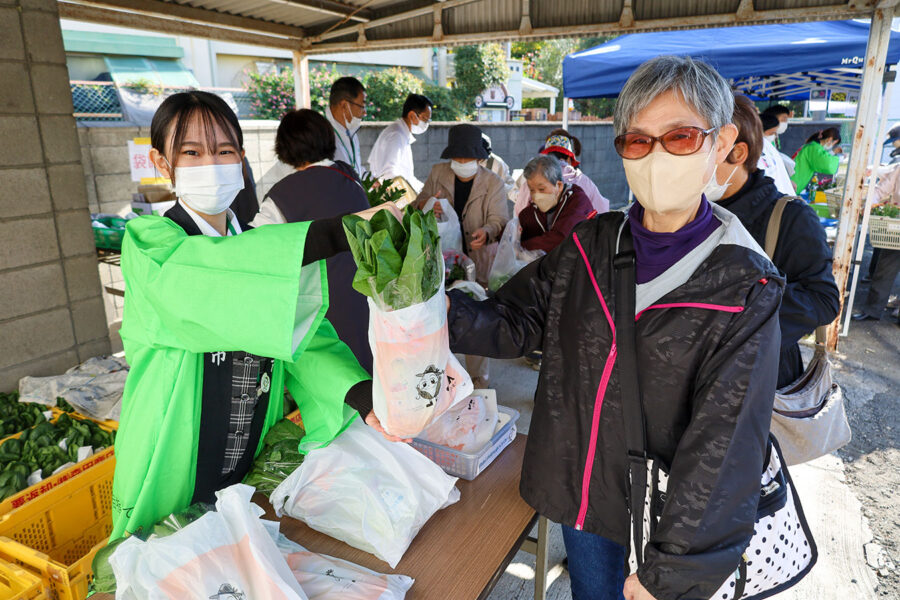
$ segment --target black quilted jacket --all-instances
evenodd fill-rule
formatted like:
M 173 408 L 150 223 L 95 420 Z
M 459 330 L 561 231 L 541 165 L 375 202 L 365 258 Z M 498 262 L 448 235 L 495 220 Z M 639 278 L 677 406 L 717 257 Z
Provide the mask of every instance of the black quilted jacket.
M 778 313 L 783 284 L 776 270 L 733 215 L 715 206 L 715 215 L 724 223 L 709 241 L 655 280 L 654 286 L 638 286 L 637 347 L 640 385 L 646 414 L 648 451 L 670 466 L 668 496 L 657 532 L 649 541 L 638 577 L 657 600 L 708 599 L 735 569 L 753 531 L 777 374 L 780 339 Z M 489 300 L 481 303 L 453 291 L 448 319 L 452 351 L 511 359 L 541 347 L 543 356 L 520 486 L 522 497 L 541 514 L 554 521 L 596 533 L 627 547 L 629 526 L 627 470 L 619 380 L 623 375 L 616 362 L 612 318 L 615 313 L 613 256 L 624 215 L 616 211 L 583 223 L 554 251 L 523 269 Z

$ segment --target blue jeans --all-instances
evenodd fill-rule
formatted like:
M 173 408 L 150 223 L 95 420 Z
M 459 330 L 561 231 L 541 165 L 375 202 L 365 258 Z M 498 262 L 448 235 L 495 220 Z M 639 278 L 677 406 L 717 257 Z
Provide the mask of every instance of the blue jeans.
M 562 525 L 562 530 L 564 543 L 566 548 L 573 600 L 624 600 L 623 589 L 625 578 L 624 571 L 625 547 L 601 536 Z

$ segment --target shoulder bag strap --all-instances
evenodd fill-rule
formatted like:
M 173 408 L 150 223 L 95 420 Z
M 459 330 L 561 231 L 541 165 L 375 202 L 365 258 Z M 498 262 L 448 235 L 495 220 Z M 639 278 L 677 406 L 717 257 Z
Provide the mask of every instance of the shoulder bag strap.
M 786 206 L 793 198 L 790 196 L 782 196 L 777 201 L 769 218 L 767 226 L 764 251 L 770 259 L 773 259 L 774 253 L 776 249 L 781 226 L 783 213 Z
M 765 252 L 770 259 L 774 259 L 774 253 L 777 247 L 777 243 L 783 218 L 783 213 L 788 203 L 796 199 L 797 197 L 785 195 L 779 198 L 769 218 L 767 226 L 765 244 Z M 815 338 L 817 349 L 824 349 L 827 336 L 827 326 L 816 327 Z
M 638 381 L 638 365 L 636 353 L 635 309 L 636 303 L 635 253 L 629 224 L 626 220 L 620 237 L 618 251 L 614 259 L 614 268 L 616 280 L 615 306 L 616 341 L 618 358 L 617 367 L 623 414 L 630 486 L 630 503 L 634 549 L 638 566 L 643 562 L 643 538 L 644 502 L 647 486 L 647 462 L 645 421 Z

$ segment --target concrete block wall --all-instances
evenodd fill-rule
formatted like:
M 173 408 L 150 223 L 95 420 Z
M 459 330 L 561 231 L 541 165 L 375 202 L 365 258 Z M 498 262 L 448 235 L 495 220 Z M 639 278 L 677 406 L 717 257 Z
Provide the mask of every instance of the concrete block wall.
M 87 196 L 82 172 L 80 143 L 75 124 L 56 3 L 31 0 L 0 0 L 0 145 L 0 333 L 0 392 L 15 389 L 21 376 L 57 374 L 94 355 L 108 353 L 110 345 L 91 230 Z

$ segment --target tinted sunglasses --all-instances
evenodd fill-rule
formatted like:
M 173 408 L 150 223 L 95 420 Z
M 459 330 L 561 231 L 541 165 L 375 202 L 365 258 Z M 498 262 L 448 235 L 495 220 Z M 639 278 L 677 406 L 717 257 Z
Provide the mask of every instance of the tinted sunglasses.
M 657 137 L 636 133 L 626 133 L 616 137 L 614 141 L 614 145 L 617 152 L 622 158 L 630 160 L 639 159 L 649 155 L 658 141 L 668 153 L 681 156 L 694 154 L 702 147 L 707 136 L 717 128 L 704 129 L 697 127 L 690 126 L 676 128 Z

